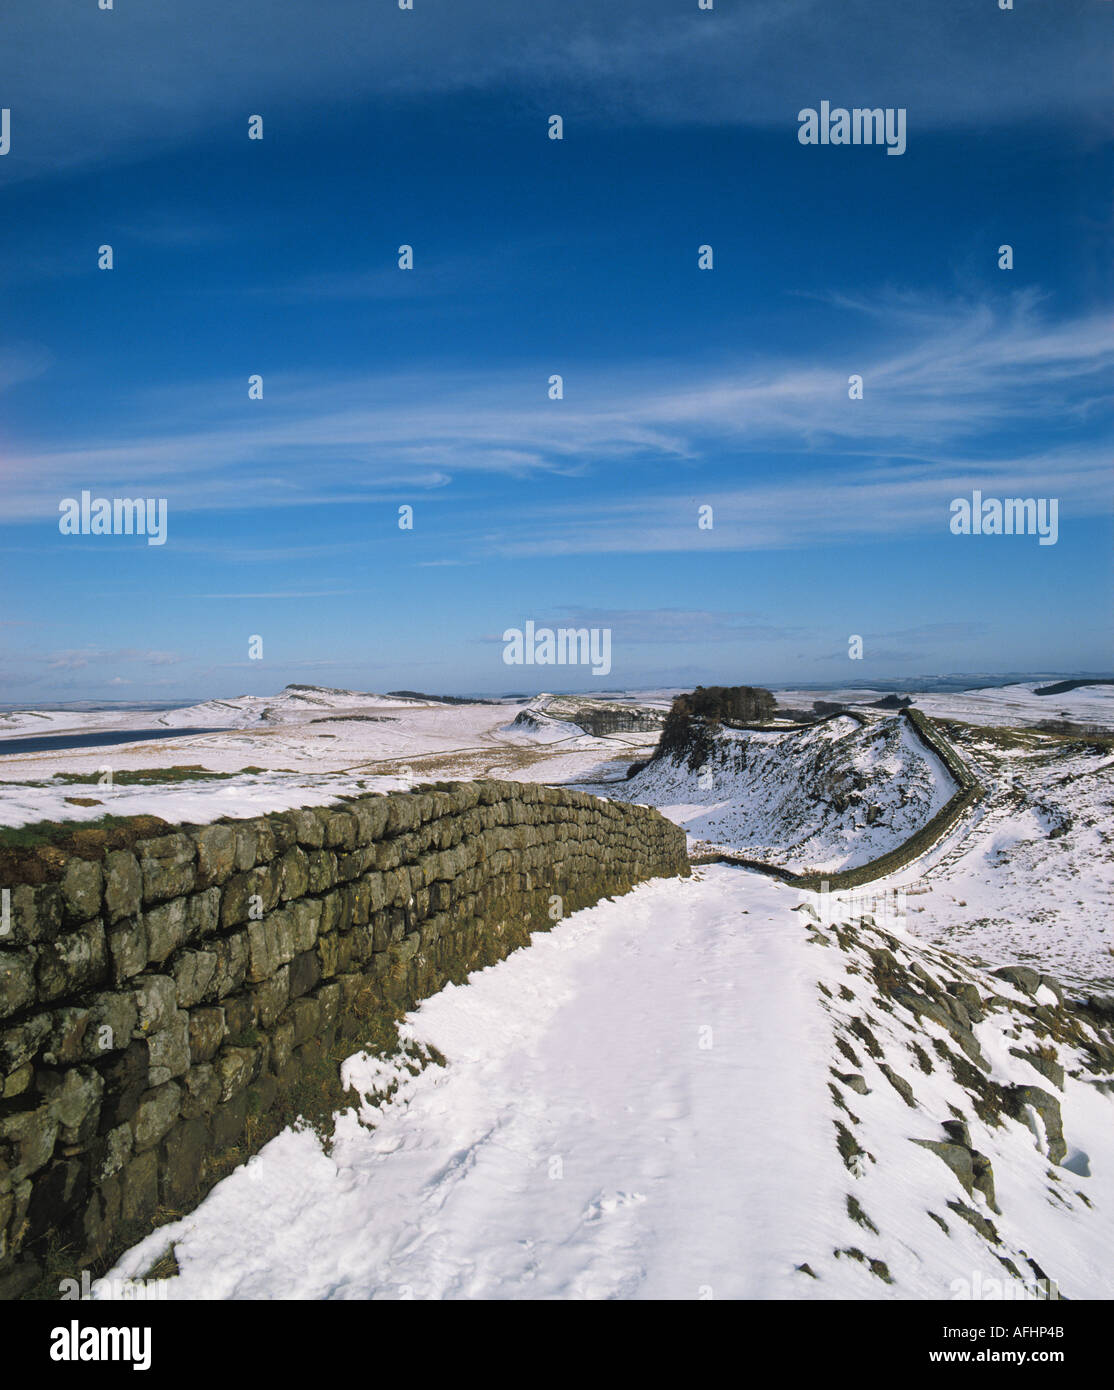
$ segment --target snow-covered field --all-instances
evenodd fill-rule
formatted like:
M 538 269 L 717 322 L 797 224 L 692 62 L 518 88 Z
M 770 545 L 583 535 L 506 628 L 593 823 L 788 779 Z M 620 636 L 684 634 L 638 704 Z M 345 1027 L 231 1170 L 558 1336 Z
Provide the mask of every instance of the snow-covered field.
M 1059 694 L 1036 695 L 1035 690 L 1057 683 L 1053 676 L 1045 680 L 956 692 L 918 692 L 914 683 L 909 689 L 916 706 L 932 717 L 949 718 L 977 724 L 1017 727 L 1030 726 L 1042 721 L 1063 719 L 1075 723 L 1114 729 L 1114 686 L 1090 685 Z M 779 706 L 809 710 L 815 700 L 858 705 L 871 703 L 884 697 L 886 692 L 857 688 L 836 688 L 828 691 L 774 690 Z
M 663 880 L 573 916 L 508 959 L 423 1003 L 403 1029 L 409 1042 L 437 1047 L 448 1061 L 416 1076 L 356 1057 L 347 1078 L 367 1092 L 402 1082 L 392 1101 L 342 1116 L 328 1156 L 312 1131 L 287 1131 L 214 1190 L 198 1210 L 130 1250 L 109 1278 L 138 1278 L 171 1245 L 181 1273 L 169 1281 L 170 1298 L 451 1298 L 950 1298 L 982 1279 L 1024 1291 L 1028 1255 L 1073 1299 L 1114 1296 L 1114 1099 L 1069 1076 L 1064 1099 L 1070 1166 L 1053 1172 L 1032 1131 L 1019 1119 L 992 1126 L 972 1115 L 972 1099 L 945 1065 L 921 1073 L 909 1044 L 946 1031 L 878 1011 L 859 956 L 817 943 L 791 889 L 746 870 L 710 867 L 692 882 Z M 944 1139 L 941 1123 L 965 1115 L 973 1145 L 992 1161 L 1000 1213 L 969 1193 L 938 1156 L 910 1141 Z M 864 1049 L 855 1068 L 836 1047 L 848 1018 L 869 1018 L 893 1068 L 917 1093 L 911 1108 Z M 1042 1079 L 1011 1053 L 1013 1016 L 990 1015 L 975 1031 L 998 1079 L 1029 1084 Z M 1001 1239 L 996 1252 L 955 1209 L 958 1202 L 994 1224 Z M 854 1131 L 862 1162 L 840 1154 L 836 1121 Z M 831 1088 L 834 1074 L 858 1071 L 869 1094 Z M 923 950 L 915 955 L 943 978 L 955 971 Z M 998 1255 L 1012 1260 L 1022 1277 L 1007 1276 Z
M 104 714 L 54 712 L 41 727 L 30 712 L 9 716 L 0 733 L 0 825 L 14 826 L 44 820 L 94 820 L 103 815 L 157 815 L 166 820 L 204 823 L 224 816 L 251 815 L 326 802 L 344 794 L 390 789 L 424 781 L 498 777 L 524 781 L 559 781 L 598 773 L 615 755 L 647 756 L 657 736 L 618 735 L 594 739 L 577 728 L 546 720 L 535 732 L 513 724 L 525 701 L 462 705 L 427 703 L 350 692 L 289 688 L 273 698 L 243 697 L 157 713 Z M 182 737 L 108 746 L 3 754 L 4 739 L 140 728 L 220 729 L 225 732 L 184 732 Z M 134 786 L 108 780 L 108 774 L 165 769 L 191 767 L 230 775 L 221 781 L 190 780 Z M 60 781 L 55 774 L 88 776 L 90 786 Z M 74 803 L 73 797 L 93 800 L 89 807 Z

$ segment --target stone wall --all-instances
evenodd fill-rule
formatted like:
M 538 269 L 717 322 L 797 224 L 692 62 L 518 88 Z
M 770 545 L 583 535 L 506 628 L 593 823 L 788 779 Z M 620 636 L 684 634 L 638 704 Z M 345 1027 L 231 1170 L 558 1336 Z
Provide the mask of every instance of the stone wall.
M 203 827 L 127 821 L 107 832 L 85 831 L 2 862 L 12 909 L 0 941 L 0 1298 L 46 1292 L 59 1274 L 102 1264 L 167 1216 L 189 1209 L 209 1186 L 297 1113 L 307 1079 L 334 1097 L 337 1060 L 370 1040 L 375 1028 L 469 970 L 502 958 L 557 915 L 583 908 L 651 877 L 689 873 L 684 834 L 655 811 L 538 785 L 482 781 L 429 787 Z

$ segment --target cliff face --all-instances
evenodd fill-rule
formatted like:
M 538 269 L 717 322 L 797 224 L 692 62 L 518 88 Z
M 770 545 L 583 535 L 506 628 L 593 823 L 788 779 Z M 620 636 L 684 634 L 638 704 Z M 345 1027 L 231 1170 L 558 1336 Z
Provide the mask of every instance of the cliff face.
M 640 732 L 653 733 L 662 727 L 662 717 L 653 714 L 619 706 L 602 708 L 598 707 L 577 710 L 567 717 L 592 736 L 600 737 L 619 732 Z
M 42 1278 L 44 1262 L 64 1247 L 72 1266 L 93 1263 L 148 1232 L 160 1207 L 184 1208 L 312 1103 L 338 1100 L 337 1073 L 342 1057 L 391 1033 L 396 1015 L 477 967 L 500 959 L 563 916 L 655 876 L 688 874 L 684 833 L 651 809 L 600 801 L 584 793 L 529 784 L 471 782 L 361 798 L 331 806 L 203 826 L 170 826 L 150 818 L 108 833 L 81 830 L 77 848 L 52 845 L 9 858 L 10 918 L 0 948 L 0 1297 L 17 1296 Z

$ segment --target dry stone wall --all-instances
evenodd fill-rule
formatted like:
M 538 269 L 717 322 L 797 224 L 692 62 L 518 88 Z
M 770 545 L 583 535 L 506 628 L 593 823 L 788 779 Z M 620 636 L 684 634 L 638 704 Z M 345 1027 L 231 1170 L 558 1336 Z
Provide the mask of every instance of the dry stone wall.
M 652 810 L 540 785 L 482 781 L 435 786 L 203 827 L 150 825 L 122 849 L 90 832 L 22 859 L 22 881 L 9 882 L 11 913 L 0 946 L 0 1298 L 36 1291 L 62 1268 L 97 1267 L 168 1214 L 188 1209 L 223 1172 L 267 1140 L 303 1079 L 335 1065 L 338 1044 L 362 1045 L 371 1026 L 527 942 L 531 931 L 648 878 L 689 873 L 683 832 Z

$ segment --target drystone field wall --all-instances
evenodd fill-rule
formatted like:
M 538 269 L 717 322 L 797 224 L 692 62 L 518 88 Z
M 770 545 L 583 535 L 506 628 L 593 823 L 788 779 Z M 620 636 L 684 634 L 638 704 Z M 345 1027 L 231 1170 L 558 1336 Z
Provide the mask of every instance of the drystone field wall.
M 472 969 L 500 959 L 558 918 L 654 877 L 689 873 L 684 834 L 654 810 L 538 785 L 477 781 L 353 799 L 334 805 L 196 827 L 138 821 L 109 831 L 77 830 L 66 841 L 21 854 L 0 954 L 0 1298 L 39 1292 L 59 1274 L 100 1265 L 167 1215 L 187 1210 L 225 1172 L 297 1115 L 308 1081 L 330 1096 L 340 1057 L 369 1042 L 375 1028 Z

